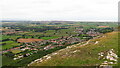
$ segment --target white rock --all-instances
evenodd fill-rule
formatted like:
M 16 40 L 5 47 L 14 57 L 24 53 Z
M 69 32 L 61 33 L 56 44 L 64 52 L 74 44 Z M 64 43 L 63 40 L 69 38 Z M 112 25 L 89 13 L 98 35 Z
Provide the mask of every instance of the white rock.
M 104 63 L 107 63 L 109 61 L 104 61 Z
M 17 58 L 13 58 L 13 60 L 19 59 Z
M 108 62 L 108 64 L 115 64 L 112 62 Z
M 99 42 L 97 41 L 94 43 L 97 44 Z
M 50 59 L 52 57 L 50 56 L 49 56 L 45 59 Z

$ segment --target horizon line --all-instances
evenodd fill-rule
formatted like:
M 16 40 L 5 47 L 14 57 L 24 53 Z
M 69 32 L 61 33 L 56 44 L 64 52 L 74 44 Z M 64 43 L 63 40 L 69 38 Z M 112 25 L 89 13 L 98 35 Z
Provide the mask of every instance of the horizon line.
M 87 20 L 89 21 L 83 20 L 0 20 L 0 22 L 9 21 L 73 21 L 86 22 L 119 22 L 117 21 L 113 21 L 107 20 L 109 21 L 105 20 L 106 21 L 100 20 L 94 20 L 96 21 L 92 20 Z

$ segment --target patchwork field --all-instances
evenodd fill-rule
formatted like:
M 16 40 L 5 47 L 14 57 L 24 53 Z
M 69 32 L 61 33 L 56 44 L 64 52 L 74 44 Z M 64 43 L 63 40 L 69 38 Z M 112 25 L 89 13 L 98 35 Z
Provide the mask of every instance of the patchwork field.
M 21 45 L 19 43 L 12 41 L 6 41 L 2 42 L 3 46 L 2 44 L 2 49 L 8 49 L 13 47 L 16 46 Z
M 35 39 L 31 38 L 27 39 L 20 38 L 22 39 L 18 39 L 17 42 L 24 43 L 34 42 L 39 41 L 43 41 L 43 39 Z

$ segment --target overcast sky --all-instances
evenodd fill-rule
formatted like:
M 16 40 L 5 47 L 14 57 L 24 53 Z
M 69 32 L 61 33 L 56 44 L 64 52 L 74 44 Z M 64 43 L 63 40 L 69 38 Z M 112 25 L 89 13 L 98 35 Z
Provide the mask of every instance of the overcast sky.
M 0 15 L 3 20 L 39 20 L 37 21 L 44 20 L 69 20 L 86 21 L 117 21 L 118 13 L 118 1 L 120 0 L 0 0 Z

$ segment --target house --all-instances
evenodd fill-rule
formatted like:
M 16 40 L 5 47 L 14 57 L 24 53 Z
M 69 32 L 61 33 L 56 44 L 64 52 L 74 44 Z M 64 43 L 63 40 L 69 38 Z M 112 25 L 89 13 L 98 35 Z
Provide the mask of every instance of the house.
M 30 49 L 29 47 L 28 47 L 26 47 L 20 50 L 22 50 L 25 51 L 23 50 Z

